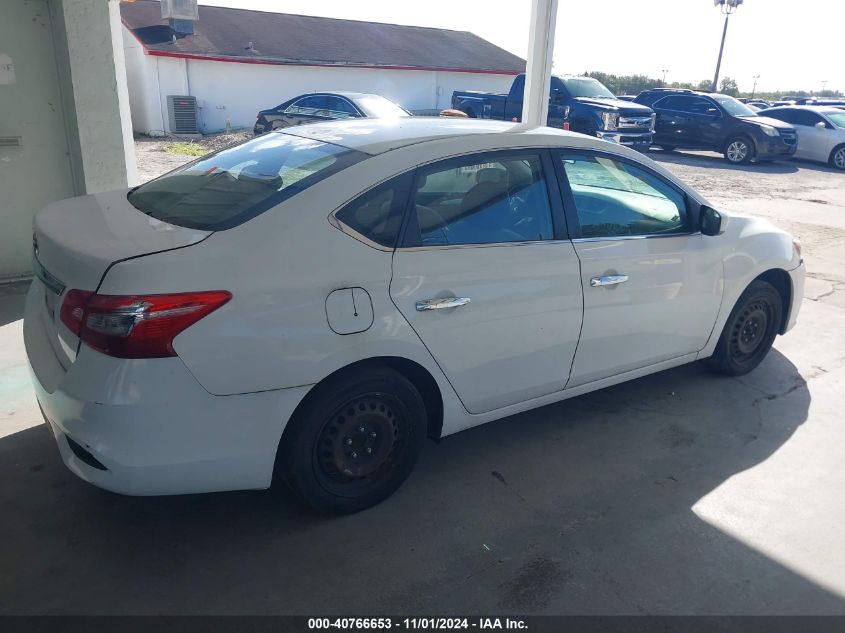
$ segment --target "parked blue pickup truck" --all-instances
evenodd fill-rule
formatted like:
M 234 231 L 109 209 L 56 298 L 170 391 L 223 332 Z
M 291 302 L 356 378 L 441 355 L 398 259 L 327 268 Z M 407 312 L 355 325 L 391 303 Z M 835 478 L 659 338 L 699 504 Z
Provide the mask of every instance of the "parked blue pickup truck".
M 647 150 L 652 141 L 655 117 L 651 108 L 635 103 L 619 100 L 602 84 L 593 78 L 582 76 L 552 76 L 549 109 L 547 125 L 551 127 L 566 128 L 582 133 L 642 150 Z M 515 77 L 508 95 L 455 90 L 452 97 L 452 108 L 462 111 L 472 118 L 507 120 L 520 120 L 522 112 L 525 76 L 521 74 Z

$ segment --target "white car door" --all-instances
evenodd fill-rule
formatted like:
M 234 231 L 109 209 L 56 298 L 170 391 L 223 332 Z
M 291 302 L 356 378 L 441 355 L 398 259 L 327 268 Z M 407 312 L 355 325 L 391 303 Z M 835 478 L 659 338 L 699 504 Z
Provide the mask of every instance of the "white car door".
M 581 264 L 584 310 L 583 327 L 568 386 L 573 387 L 699 351 L 704 347 L 714 327 L 720 305 L 723 277 L 721 257 L 712 238 L 700 235 L 688 210 L 689 204 L 683 192 L 644 166 L 594 151 L 560 151 L 557 161 L 570 232 Z
M 579 335 L 583 305 L 578 260 L 572 243 L 565 237 L 562 205 L 547 150 L 502 152 L 487 152 L 439 162 L 419 169 L 412 189 L 403 236 L 394 254 L 391 297 L 443 371 L 469 412 L 482 413 L 562 390 L 567 382 Z

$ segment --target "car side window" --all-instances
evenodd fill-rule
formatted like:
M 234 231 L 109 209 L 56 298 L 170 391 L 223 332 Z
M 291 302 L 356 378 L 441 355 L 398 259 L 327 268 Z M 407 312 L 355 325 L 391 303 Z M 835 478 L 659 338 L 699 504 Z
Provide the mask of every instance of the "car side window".
M 312 114 L 318 110 L 323 110 L 327 109 L 327 101 L 325 96 L 307 96 L 300 99 L 286 109 L 284 113 L 291 114 Z
M 719 111 L 716 105 L 706 99 L 695 97 L 690 98 L 686 98 L 687 103 L 686 107 L 686 111 L 696 114 L 715 116 L 719 116 Z
M 331 97 L 329 100 L 329 109 L 336 113 L 343 115 L 347 118 L 352 117 L 358 117 L 359 113 L 351 103 L 347 99 L 339 97 Z
M 554 235 L 551 208 L 540 155 L 527 153 L 511 154 L 495 153 L 458 160 L 450 160 L 420 170 L 411 202 L 411 219 L 409 223 L 407 245 L 418 246 L 487 244 L 553 239 Z
M 583 238 L 605 238 L 686 233 L 689 229 L 685 196 L 654 174 L 638 166 L 601 155 L 562 153 L 561 159 L 573 198 Z
M 682 112 L 689 112 L 689 98 L 684 96 L 668 96 L 655 103 L 656 108 Z
M 766 111 L 761 113 L 760 116 L 763 116 L 773 118 L 789 123 L 794 123 L 795 121 L 794 111 L 790 110 L 775 110 L 773 111 Z
M 796 110 L 794 124 L 812 127 L 823 120 L 819 115 L 811 111 L 805 110 Z
M 365 238 L 382 246 L 391 248 L 395 247 L 401 224 L 410 184 L 413 178 L 413 171 L 384 182 L 364 193 L 338 211 L 335 215 L 336 219 Z

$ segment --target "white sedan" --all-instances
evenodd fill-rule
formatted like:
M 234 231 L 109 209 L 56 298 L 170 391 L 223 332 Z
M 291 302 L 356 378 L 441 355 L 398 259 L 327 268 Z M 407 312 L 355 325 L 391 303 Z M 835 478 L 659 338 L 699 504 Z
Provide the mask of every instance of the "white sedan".
M 24 335 L 37 396 L 65 463 L 82 480 L 125 494 L 152 495 L 267 488 L 282 481 L 320 511 L 351 512 L 373 505 L 395 492 L 411 471 L 426 437 L 439 438 L 476 425 L 700 359 L 727 376 L 746 373 L 763 361 L 776 335 L 794 326 L 803 293 L 804 272 L 799 243 L 764 220 L 721 214 L 690 188 L 639 152 L 578 134 L 499 122 L 420 118 L 326 123 L 271 133 L 210 155 L 137 188 L 56 202 L 37 214 L 34 224 L 35 278 L 27 298 Z
M 845 110 L 829 106 L 788 106 L 769 109 L 761 112 L 761 116 L 775 118 L 795 125 L 798 136 L 798 145 L 794 157 L 797 158 L 827 163 L 840 170 L 845 170 Z

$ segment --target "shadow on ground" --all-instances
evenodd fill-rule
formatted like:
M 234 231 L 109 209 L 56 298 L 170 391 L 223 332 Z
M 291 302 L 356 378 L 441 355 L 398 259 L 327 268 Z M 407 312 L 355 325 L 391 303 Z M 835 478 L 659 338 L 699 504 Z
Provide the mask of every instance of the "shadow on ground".
M 792 160 L 780 160 L 772 162 L 755 162 L 746 164 L 736 165 L 727 162 L 721 154 L 713 153 L 689 153 L 679 150 L 669 152 L 661 150 L 651 150 L 648 155 L 655 161 L 688 166 L 693 165 L 698 167 L 771 174 L 786 174 L 798 172 L 799 167 L 831 172 L 836 171 L 821 164 L 801 161 L 799 164 Z
M 775 350 L 758 370 L 769 394 L 735 380 L 714 377 L 698 365 L 689 365 L 477 428 L 428 446 L 411 480 L 392 498 L 374 509 L 352 516 L 322 519 L 306 512 L 287 496 L 252 492 L 160 498 L 131 498 L 100 491 L 76 479 L 59 462 L 53 438 L 43 425 L 0 439 L 0 561 L 0 613 L 150 614 L 155 613 L 605 613 L 845 613 L 844 600 L 698 519 L 690 507 L 733 475 L 765 460 L 783 445 L 806 419 L 811 395 L 795 367 Z

